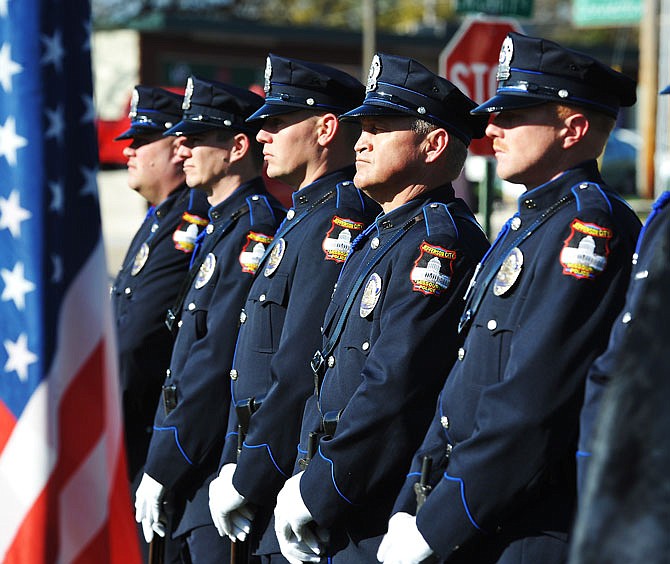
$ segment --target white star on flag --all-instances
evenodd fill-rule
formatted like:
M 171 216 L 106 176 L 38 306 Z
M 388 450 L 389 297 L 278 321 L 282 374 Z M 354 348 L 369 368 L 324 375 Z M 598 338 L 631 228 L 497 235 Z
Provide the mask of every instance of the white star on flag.
M 46 109 L 46 115 L 49 122 L 48 127 L 45 133 L 45 138 L 56 138 L 59 143 L 63 143 L 63 138 L 65 127 L 63 107 L 59 106 L 54 110 Z
M 28 143 L 27 139 L 16 134 L 16 125 L 14 117 L 9 116 L 3 126 L 0 126 L 0 156 L 5 156 L 9 165 L 14 167 L 16 164 L 16 155 L 17 149 L 21 148 L 27 145 Z
M 12 271 L 5 269 L 0 270 L 0 275 L 5 283 L 5 287 L 0 298 L 3 301 L 13 300 L 18 310 L 22 311 L 25 307 L 25 295 L 35 289 L 35 284 L 25 278 L 24 264 L 21 262 L 17 262 Z
M 13 190 L 10 194 L 8 199 L 0 197 L 0 229 L 8 228 L 14 238 L 20 237 L 21 232 L 20 223 L 32 217 L 32 213 L 26 209 L 22 208 L 19 201 L 19 191 Z
M 48 185 L 51 192 L 51 203 L 49 209 L 50 211 L 54 211 L 58 213 L 63 213 L 63 200 L 64 186 L 62 180 L 58 180 L 60 181 L 49 182 Z
M 80 196 L 92 196 L 97 199 L 98 198 L 97 183 L 97 170 L 94 166 L 93 168 L 87 167 L 81 167 L 80 171 L 84 177 L 84 185 L 80 192 Z
M 84 107 L 84 111 L 82 116 L 80 119 L 80 123 L 83 124 L 90 123 L 94 122 L 96 116 L 95 107 L 92 96 L 86 95 L 81 97 Z
M 10 372 L 15 371 L 22 382 L 27 381 L 28 375 L 28 366 L 38 361 L 38 356 L 28 349 L 27 342 L 27 334 L 22 332 L 16 342 L 6 339 L 4 344 L 8 357 L 4 367 L 5 372 Z
M 45 47 L 45 52 L 41 60 L 42 65 L 53 64 L 57 71 L 62 71 L 62 62 L 65 52 L 63 48 L 61 35 L 60 31 L 56 31 L 52 37 L 44 36 L 41 37 Z
M 22 66 L 11 59 L 11 47 L 9 43 L 4 43 L 0 49 L 0 84 L 6 93 L 12 92 L 12 77 L 23 70 Z

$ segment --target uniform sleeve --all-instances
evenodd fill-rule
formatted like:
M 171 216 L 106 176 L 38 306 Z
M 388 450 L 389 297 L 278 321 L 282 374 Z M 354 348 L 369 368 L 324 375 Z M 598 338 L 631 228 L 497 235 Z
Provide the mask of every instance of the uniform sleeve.
M 230 402 L 228 379 L 238 326 L 239 312 L 252 278 L 251 274 L 243 272 L 238 258 L 248 231 L 243 229 L 243 237 L 235 235 L 236 244 L 231 244 L 222 252 L 217 252 L 217 277 L 209 301 L 201 306 L 198 292 L 206 291 L 207 285 L 198 290 L 191 289 L 185 303 L 195 302 L 197 308 L 190 310 L 186 305 L 175 348 L 176 352 L 183 339 L 187 344 L 186 359 L 178 374 L 171 375 L 177 382 L 177 407 L 167 416 L 161 400 L 156 413 L 153 433 L 145 471 L 166 487 L 171 487 L 193 467 L 198 465 L 215 449 L 221 449 Z
M 621 308 L 630 271 L 630 259 L 635 241 L 633 237 L 613 231 L 606 269 L 594 279 L 574 277 L 563 272 L 559 257 L 561 246 L 569 233 L 553 233 L 548 229 L 537 253 L 537 259 L 524 275 L 533 279 L 524 297 L 517 296 L 512 304 L 506 305 L 503 297 L 494 297 L 488 289 L 486 314 L 495 319 L 496 308 L 518 307 L 519 311 L 508 317 L 519 321 L 513 326 L 495 326 L 481 315 L 476 316 L 465 344 L 466 360 L 470 361 L 467 386 L 482 386 L 474 408 L 473 433 L 453 447 L 448 466 L 417 518 L 418 528 L 431 547 L 443 557 L 481 531 L 493 531 L 517 505 L 522 505 L 535 488 L 546 482 L 548 473 L 557 470 L 566 459 L 573 461 L 578 429 L 578 414 L 583 395 L 585 375 L 595 356 L 604 349 L 614 317 Z M 611 218 L 595 217 L 598 225 L 611 226 Z M 490 369 L 496 361 L 505 369 L 499 374 Z M 487 358 L 478 372 L 476 358 Z M 482 345 L 468 349 L 469 342 Z
M 436 397 L 456 355 L 456 323 L 462 309 L 462 295 L 474 265 L 472 260 L 458 259 L 448 287 L 438 295 L 416 285 L 412 278 L 412 272 L 420 252 L 420 240 L 397 248 L 397 254 L 387 268 L 382 285 L 382 294 L 378 303 L 380 308 L 378 336 L 372 344 L 359 375 L 342 375 L 348 380 L 361 380 L 344 408 L 334 435 L 321 441 L 318 451 L 301 479 L 301 494 L 316 523 L 328 528 L 358 504 L 387 504 L 389 512 L 414 452 L 419 445 L 429 423 Z M 359 348 L 361 339 L 357 332 L 348 333 L 345 327 L 339 349 Z M 358 297 L 349 316 L 352 323 L 358 322 Z M 453 249 L 453 241 L 436 241 L 444 248 Z M 323 388 L 329 386 L 327 381 L 333 371 L 326 373 Z
M 324 259 L 324 252 L 321 245 L 330 225 L 332 215 L 327 215 L 325 221 L 319 221 L 316 228 L 304 234 L 293 278 L 290 282 L 289 296 L 279 344 L 270 364 L 271 382 L 261 406 L 252 417 L 233 481 L 235 488 L 247 498 L 257 503 L 265 503 L 274 498 L 286 479 L 291 476 L 296 456 L 296 448 L 300 434 L 301 418 L 306 400 L 314 390 L 314 381 L 310 363 L 315 352 L 322 345 L 321 326 L 342 263 Z M 350 217 L 360 221 L 360 211 L 350 213 Z M 229 431 L 233 433 L 234 415 L 229 424 Z

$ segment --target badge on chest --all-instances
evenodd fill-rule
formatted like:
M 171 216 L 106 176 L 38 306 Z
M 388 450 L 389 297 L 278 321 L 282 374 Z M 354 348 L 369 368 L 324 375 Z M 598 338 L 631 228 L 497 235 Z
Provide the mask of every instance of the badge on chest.
M 524 259 L 522 251 L 518 247 L 514 247 L 505 258 L 493 282 L 493 292 L 495 296 L 501 296 L 505 294 L 514 286 L 520 275 L 522 270 Z

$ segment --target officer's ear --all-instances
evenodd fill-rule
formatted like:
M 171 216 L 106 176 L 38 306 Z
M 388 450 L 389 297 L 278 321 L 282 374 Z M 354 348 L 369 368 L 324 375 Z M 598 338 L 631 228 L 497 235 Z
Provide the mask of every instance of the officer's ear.
M 450 140 L 449 133 L 443 128 L 437 128 L 427 133 L 423 143 L 423 149 L 425 153 L 425 162 L 428 163 L 434 162 L 445 152 Z
M 318 117 L 317 122 L 317 128 L 316 132 L 317 136 L 317 141 L 320 146 L 324 147 L 330 144 L 334 138 L 340 126 L 336 115 L 332 113 L 326 113 Z
M 247 154 L 250 149 L 250 142 L 249 138 L 246 134 L 240 133 L 236 133 L 231 140 L 230 159 L 230 163 L 241 159 Z
M 576 112 L 563 117 L 563 126 L 561 130 L 562 140 L 564 149 L 568 149 L 575 146 L 575 145 L 583 140 L 590 128 L 589 118 L 584 113 Z

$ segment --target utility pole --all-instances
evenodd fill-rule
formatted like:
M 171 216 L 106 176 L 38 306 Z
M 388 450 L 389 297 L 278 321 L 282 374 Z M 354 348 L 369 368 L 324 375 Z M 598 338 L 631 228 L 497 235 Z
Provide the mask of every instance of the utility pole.
M 367 81 L 368 70 L 373 56 L 376 51 L 376 0 L 362 0 L 362 40 L 361 79 L 364 85 Z
M 655 169 L 654 160 L 656 149 L 656 116 L 658 101 L 658 92 L 659 28 L 658 24 L 659 8 L 659 0 L 643 0 L 642 20 L 640 26 L 639 65 L 639 87 L 640 131 L 642 139 L 642 146 L 638 158 L 638 177 L 639 195 L 645 198 L 655 198 Z

